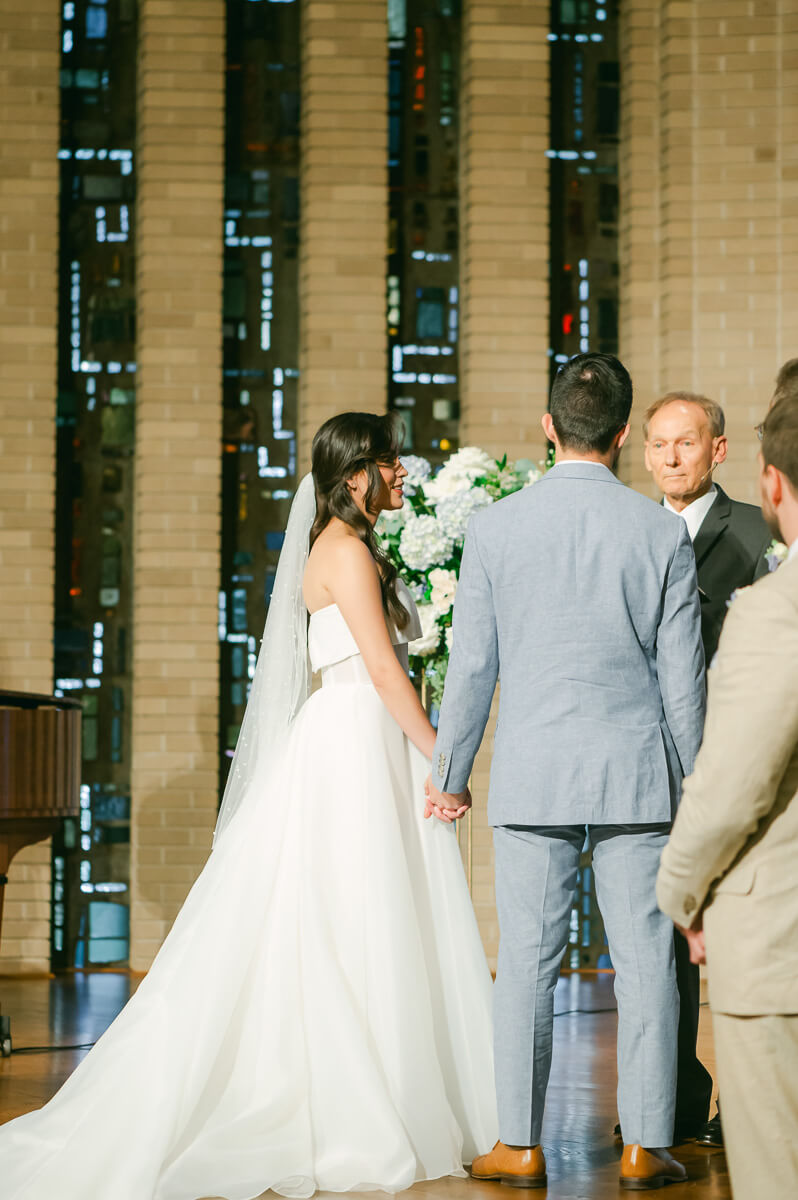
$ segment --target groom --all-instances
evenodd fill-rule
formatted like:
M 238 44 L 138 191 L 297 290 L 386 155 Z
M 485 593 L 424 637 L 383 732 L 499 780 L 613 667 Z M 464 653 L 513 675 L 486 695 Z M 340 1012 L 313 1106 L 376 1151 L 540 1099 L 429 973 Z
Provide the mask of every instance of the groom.
M 612 472 L 628 434 L 633 385 L 622 363 L 607 354 L 581 354 L 559 369 L 542 427 L 556 449 L 555 466 L 536 484 L 477 513 L 469 526 L 455 606 L 453 644 L 434 751 L 428 809 L 444 820 L 470 799 L 466 785 L 485 729 L 497 679 L 502 679 L 487 812 L 494 834 L 500 944 L 495 992 L 495 1067 L 501 1139 L 491 1152 L 474 1160 L 471 1175 L 527 1187 L 545 1186 L 545 1161 L 539 1142 L 552 1049 L 553 994 L 567 943 L 580 854 L 587 836 L 592 847 L 597 893 L 616 976 L 618 1011 L 618 1105 L 624 1144 L 620 1181 L 627 1188 L 654 1187 L 685 1178 L 685 1169 L 666 1152 L 673 1136 L 678 1006 L 671 927 L 656 906 L 654 882 L 685 774 L 691 772 L 701 738 L 704 710 L 704 669 L 694 555 L 684 521 L 621 484 Z

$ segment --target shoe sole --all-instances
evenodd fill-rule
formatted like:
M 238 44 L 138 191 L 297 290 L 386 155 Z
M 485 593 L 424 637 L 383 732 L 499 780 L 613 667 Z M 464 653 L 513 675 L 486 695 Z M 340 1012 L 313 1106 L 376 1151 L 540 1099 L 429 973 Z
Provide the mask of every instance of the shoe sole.
M 620 1177 L 619 1181 L 621 1189 L 630 1190 L 652 1190 L 661 1188 L 669 1184 L 674 1184 L 683 1183 L 688 1181 L 688 1177 L 678 1178 L 662 1175 L 664 1176 L 654 1176 L 647 1179 L 643 1178 L 628 1178 Z
M 479 1181 L 498 1181 L 505 1185 L 517 1188 L 526 1189 L 546 1188 L 547 1184 L 547 1175 L 533 1177 L 513 1176 L 499 1173 L 488 1175 L 482 1175 L 474 1174 L 472 1170 L 470 1174 L 473 1179 Z

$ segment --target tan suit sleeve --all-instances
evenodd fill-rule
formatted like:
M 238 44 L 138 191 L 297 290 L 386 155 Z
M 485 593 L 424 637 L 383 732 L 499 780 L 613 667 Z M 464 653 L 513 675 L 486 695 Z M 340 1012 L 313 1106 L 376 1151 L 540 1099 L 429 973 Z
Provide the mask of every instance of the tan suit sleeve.
M 778 787 L 798 740 L 798 686 L 795 679 L 798 660 L 798 614 L 795 601 L 772 577 L 740 592 L 726 619 L 715 663 L 708 676 L 708 708 L 703 741 L 692 774 L 685 782 L 671 837 L 664 851 L 657 881 L 657 897 L 660 908 L 678 924 L 690 927 L 701 910 L 712 883 L 727 871 L 774 805 Z

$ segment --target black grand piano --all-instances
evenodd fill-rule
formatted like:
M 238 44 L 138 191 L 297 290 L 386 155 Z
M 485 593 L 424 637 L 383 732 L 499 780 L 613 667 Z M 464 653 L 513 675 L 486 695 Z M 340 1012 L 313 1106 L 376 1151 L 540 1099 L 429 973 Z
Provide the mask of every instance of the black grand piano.
M 78 815 L 81 755 L 80 732 L 81 705 L 79 700 L 51 696 L 0 690 L 0 942 L 2 938 L 3 899 L 11 859 L 23 847 L 49 837 L 58 827 L 63 817 Z M 11 1053 L 10 1019 L 0 1015 L 0 1052 L 4 1057 Z

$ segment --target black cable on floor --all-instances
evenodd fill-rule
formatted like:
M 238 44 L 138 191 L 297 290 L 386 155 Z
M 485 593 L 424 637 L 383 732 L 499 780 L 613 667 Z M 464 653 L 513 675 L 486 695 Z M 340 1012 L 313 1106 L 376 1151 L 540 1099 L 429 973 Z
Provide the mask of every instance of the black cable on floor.
M 96 1043 L 89 1043 L 85 1044 L 32 1047 L 12 1047 L 12 1055 L 31 1053 L 42 1053 L 68 1051 L 87 1050 L 93 1047 Z

